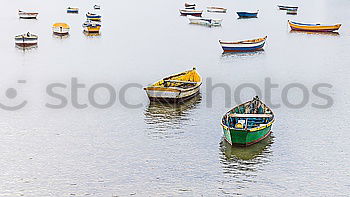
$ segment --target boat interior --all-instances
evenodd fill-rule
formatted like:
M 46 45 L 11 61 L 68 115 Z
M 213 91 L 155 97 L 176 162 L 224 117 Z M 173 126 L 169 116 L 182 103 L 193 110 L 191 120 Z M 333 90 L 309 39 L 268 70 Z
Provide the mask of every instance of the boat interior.
M 241 129 L 243 130 L 248 129 L 255 128 L 263 126 L 267 124 L 273 120 L 274 116 L 270 109 L 262 102 L 260 101 L 258 97 L 254 97 L 254 99 L 245 103 L 242 104 L 234 108 L 227 113 L 222 120 L 223 124 L 230 128 Z
M 162 80 L 159 81 L 152 85 L 152 86 L 169 87 L 176 87 L 186 89 L 191 88 L 196 86 L 201 82 L 201 78 L 199 74 L 197 73 L 195 69 L 189 71 L 187 71 L 177 74 L 167 77 Z

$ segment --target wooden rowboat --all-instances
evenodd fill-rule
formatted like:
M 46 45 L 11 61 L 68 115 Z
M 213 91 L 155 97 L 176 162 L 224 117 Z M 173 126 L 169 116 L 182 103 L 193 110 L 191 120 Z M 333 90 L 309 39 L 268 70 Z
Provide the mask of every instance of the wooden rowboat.
M 207 11 L 210 12 L 222 13 L 226 13 L 227 9 L 226 8 L 218 7 L 207 7 Z
M 75 8 L 69 7 L 67 9 L 67 13 L 78 13 L 79 12 L 79 8 Z
M 70 26 L 68 24 L 64 23 L 54 23 L 52 29 L 54 34 L 62 36 L 62 35 L 66 35 L 69 34 Z
M 267 37 L 266 35 L 265 37 L 256 39 L 240 41 L 235 42 L 231 42 L 223 41 L 219 40 L 220 45 L 221 45 L 224 52 L 248 52 L 262 50 L 262 49 L 265 44 Z
M 18 12 L 19 18 L 24 19 L 36 19 L 38 14 L 37 12 L 23 12 L 25 11 L 18 10 Z
M 187 71 L 169 76 L 160 80 L 149 86 L 144 88 L 148 96 L 151 101 L 159 101 L 163 102 L 176 103 L 181 102 L 196 96 L 199 92 L 200 87 L 202 82 L 201 76 L 197 72 L 195 68 L 191 70 Z
M 183 10 L 181 9 L 179 10 L 181 15 L 185 16 L 189 15 L 196 16 L 201 16 L 203 12 L 203 10 L 191 10 L 185 9 Z
M 238 12 L 237 13 L 240 19 L 241 18 L 257 18 L 258 12 L 260 10 L 255 11 L 257 12 L 248 12 L 244 11 Z
M 87 20 L 96 21 L 101 21 L 101 16 L 93 13 L 88 12 L 86 15 L 87 19 Z
M 38 40 L 38 36 L 30 33 L 28 31 L 28 33 L 20 35 L 15 36 L 15 45 L 19 46 L 20 47 L 29 47 L 37 45 Z
M 203 17 L 191 16 L 190 15 L 186 17 L 189 19 L 189 20 L 191 24 L 196 24 L 212 26 L 220 26 L 223 19 L 204 18 Z
M 330 25 L 322 24 L 310 24 L 300 23 L 287 20 L 292 30 L 304 31 L 317 32 L 332 32 L 338 30 L 341 26 L 341 24 Z
M 281 10 L 296 9 L 297 11 L 298 7 L 296 6 L 290 6 L 278 5 L 278 8 Z
M 248 146 L 252 144 L 256 143 L 264 139 L 270 135 L 273 122 L 275 121 L 273 112 L 256 96 L 252 100 L 245 103 L 239 105 L 235 107 L 226 113 L 223 117 L 221 123 L 223 130 L 225 140 L 232 145 Z

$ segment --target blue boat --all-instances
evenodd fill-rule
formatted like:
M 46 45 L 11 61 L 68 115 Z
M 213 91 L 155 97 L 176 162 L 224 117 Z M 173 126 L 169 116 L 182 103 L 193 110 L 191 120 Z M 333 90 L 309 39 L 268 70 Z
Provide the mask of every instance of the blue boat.
M 89 12 L 86 14 L 87 20 L 96 21 L 101 21 L 101 16 L 96 14 L 90 13 Z
M 237 12 L 237 13 L 240 19 L 241 18 L 257 18 L 258 12 L 258 11 L 254 12 Z
M 264 46 L 267 38 L 267 36 L 264 37 L 256 39 L 239 41 L 233 42 L 223 41 L 219 40 L 219 42 L 224 52 L 249 52 L 261 50 Z

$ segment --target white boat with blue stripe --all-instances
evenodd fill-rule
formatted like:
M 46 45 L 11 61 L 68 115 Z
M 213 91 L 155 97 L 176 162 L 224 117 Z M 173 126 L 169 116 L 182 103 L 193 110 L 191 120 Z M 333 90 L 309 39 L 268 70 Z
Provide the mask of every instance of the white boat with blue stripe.
M 234 42 L 230 42 L 218 40 L 224 52 L 248 52 L 262 50 L 265 44 L 267 37 L 266 35 L 265 37 L 256 39 L 239 41 Z

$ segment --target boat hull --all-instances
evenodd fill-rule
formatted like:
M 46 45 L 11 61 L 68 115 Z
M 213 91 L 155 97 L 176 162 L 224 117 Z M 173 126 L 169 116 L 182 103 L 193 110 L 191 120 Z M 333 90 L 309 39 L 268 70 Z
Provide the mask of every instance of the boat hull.
M 237 14 L 239 17 L 240 18 L 257 18 L 258 13 L 256 12 L 257 13 L 243 12 L 237 12 Z
M 283 6 L 279 5 L 278 8 L 281 10 L 286 10 L 293 9 L 297 10 L 299 8 L 296 6 Z
M 296 31 L 300 31 L 317 32 L 331 32 L 339 30 L 339 29 L 341 26 L 341 24 L 334 25 L 330 25 L 312 24 L 305 24 L 288 21 L 289 24 L 291 29 Z
M 263 43 L 253 44 L 248 45 L 250 46 L 244 45 L 238 45 L 222 44 L 221 45 L 224 52 L 246 52 L 257 51 L 262 50 L 265 44 L 265 42 L 261 42 Z
M 197 87 L 189 89 L 181 89 L 183 90 L 173 88 L 155 87 L 151 87 L 145 88 L 145 90 L 150 101 L 170 102 L 171 103 L 181 102 L 189 99 L 199 94 L 200 86 L 197 86 Z
M 211 7 L 207 7 L 207 11 L 209 12 L 220 13 L 226 13 L 227 9 L 223 8 L 217 8 Z
M 60 36 L 64 35 L 68 35 L 69 33 L 69 28 L 65 28 L 55 27 L 53 29 L 53 33 L 56 35 L 60 35 Z
M 84 27 L 84 31 L 90 33 L 99 33 L 100 29 L 100 26 L 95 26 L 97 27 Z
M 19 18 L 22 19 L 36 19 L 38 14 L 19 14 Z
M 242 130 L 232 129 L 234 128 L 229 128 L 224 125 L 222 125 L 225 140 L 232 145 L 244 146 L 248 146 L 257 143 L 270 135 L 272 126 L 272 122 L 267 126 L 257 131 Z
M 180 10 L 180 14 L 183 16 L 189 16 L 187 15 L 194 16 L 198 16 L 198 17 L 202 16 L 202 12 L 204 11 L 196 11 L 184 10 Z
M 214 19 L 206 18 L 196 17 L 188 16 L 188 18 L 191 24 L 196 24 L 212 26 L 220 26 L 222 21 L 222 19 Z

